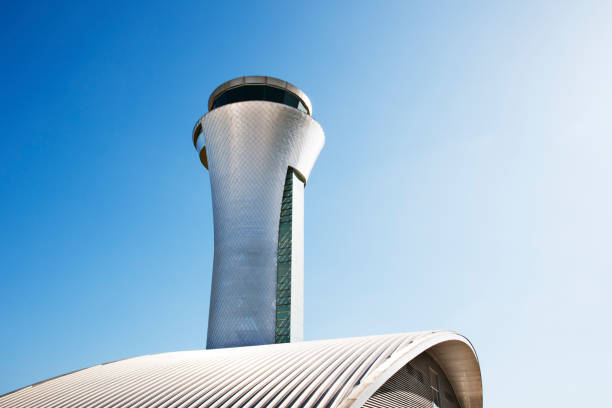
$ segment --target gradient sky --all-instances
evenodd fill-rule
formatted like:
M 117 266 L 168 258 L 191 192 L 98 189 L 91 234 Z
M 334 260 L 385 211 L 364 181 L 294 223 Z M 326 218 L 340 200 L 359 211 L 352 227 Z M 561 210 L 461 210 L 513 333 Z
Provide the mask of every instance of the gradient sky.
M 69 371 L 117 359 L 153 353 L 201 348 L 205 345 L 213 251 L 212 210 L 208 175 L 201 165 L 190 139 L 194 123 L 206 110 L 207 97 L 217 85 L 236 76 L 262 74 L 283 78 L 302 88 L 312 98 L 314 115 L 326 131 L 327 143 L 312 173 L 305 194 L 305 334 L 306 340 L 435 329 L 457 330 L 472 340 L 481 362 L 486 406 L 602 406 L 612 369 L 612 321 L 612 3 L 604 1 L 362 2 L 192 2 L 48 2 L 4 2 L 0 14 L 1 68 L 0 231 L 0 394 Z

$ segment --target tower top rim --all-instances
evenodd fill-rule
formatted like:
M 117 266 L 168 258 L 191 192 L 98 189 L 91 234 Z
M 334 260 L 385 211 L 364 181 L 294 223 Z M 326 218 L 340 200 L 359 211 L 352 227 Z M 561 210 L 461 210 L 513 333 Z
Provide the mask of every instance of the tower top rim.
M 231 89 L 249 85 L 265 85 L 285 90 L 293 94 L 300 99 L 308 111 L 308 115 L 312 115 L 312 105 L 310 100 L 306 94 L 300 89 L 294 85 L 286 81 L 276 78 L 268 76 L 242 76 L 225 82 L 218 86 L 211 94 L 208 101 L 208 110 L 211 111 L 215 100 L 222 94 Z

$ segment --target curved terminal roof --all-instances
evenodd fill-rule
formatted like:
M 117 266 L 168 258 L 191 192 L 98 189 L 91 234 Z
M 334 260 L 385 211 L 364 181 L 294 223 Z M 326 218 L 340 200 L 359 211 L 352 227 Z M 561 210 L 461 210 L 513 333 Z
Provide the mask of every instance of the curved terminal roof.
M 438 362 L 449 379 L 462 408 L 482 408 L 482 389 L 479 365 L 473 348 L 465 338 L 453 332 L 435 331 L 365 337 L 222 349 L 177 352 L 143 356 L 95 366 L 26 387 L 0 397 L 0 407 L 170 407 L 361 407 L 382 384 L 407 363 L 425 351 Z

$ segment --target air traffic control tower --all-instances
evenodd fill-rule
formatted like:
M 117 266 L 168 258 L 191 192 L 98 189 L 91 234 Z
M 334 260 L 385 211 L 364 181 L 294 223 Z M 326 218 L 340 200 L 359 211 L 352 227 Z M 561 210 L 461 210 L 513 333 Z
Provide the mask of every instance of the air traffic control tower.
M 312 117 L 312 106 L 307 96 L 298 88 L 287 82 L 264 76 L 247 76 L 225 82 L 212 92 L 208 102 L 209 112 L 196 122 L 193 132 L 193 141 L 202 163 L 209 170 L 210 176 L 214 223 L 214 255 L 207 349 L 300 341 L 303 337 L 303 269 L 304 189 L 310 173 L 325 141 L 323 129 Z

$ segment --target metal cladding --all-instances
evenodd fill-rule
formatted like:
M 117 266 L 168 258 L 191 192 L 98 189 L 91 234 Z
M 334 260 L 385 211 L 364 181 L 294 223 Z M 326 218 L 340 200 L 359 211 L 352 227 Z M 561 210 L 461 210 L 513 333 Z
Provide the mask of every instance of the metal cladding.
M 294 179 L 291 279 L 291 341 L 301 341 L 303 314 L 303 194 L 304 185 L 324 144 L 324 134 L 320 125 L 306 113 L 292 107 L 268 101 L 243 101 L 222 106 L 210 111 L 198 121 L 194 138 L 199 153 L 204 150 L 210 174 L 214 223 L 214 255 L 211 299 L 207 343 L 207 348 L 233 347 L 275 343 L 279 224 L 285 179 L 290 167 L 298 178 Z
M 409 362 L 425 352 L 437 362 L 446 375 L 462 408 L 482 408 L 482 388 L 479 364 L 474 350 L 465 338 L 453 332 L 436 331 L 317 341 L 222 349 L 178 352 L 143 356 L 95 366 L 23 388 L 0 397 L 0 408 L 28 407 L 32 408 L 53 407 L 204 407 L 310 407 L 361 408 L 383 384 Z

